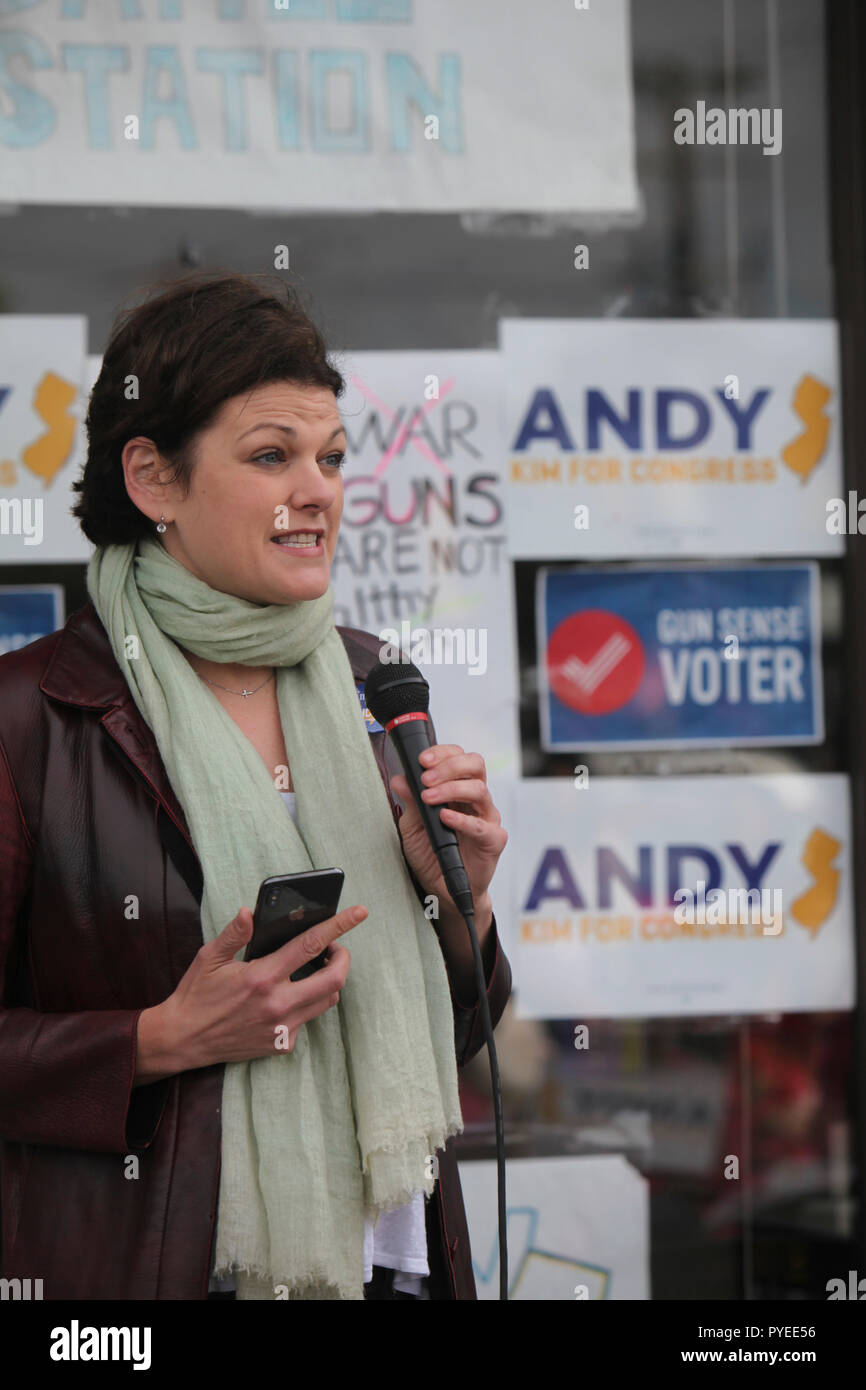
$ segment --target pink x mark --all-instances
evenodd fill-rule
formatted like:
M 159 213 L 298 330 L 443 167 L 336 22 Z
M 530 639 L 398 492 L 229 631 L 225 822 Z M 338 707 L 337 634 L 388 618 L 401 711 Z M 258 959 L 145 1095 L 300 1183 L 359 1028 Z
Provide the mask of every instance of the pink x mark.
M 383 474 L 391 460 L 402 446 L 408 434 L 408 423 L 402 423 L 393 441 L 373 470 L 374 476 L 378 477 Z M 390 409 L 356 374 L 350 378 L 352 384 L 357 387 L 369 402 L 377 407 L 383 415 L 391 419 L 395 418 L 396 412 Z M 451 469 L 422 441 L 416 439 L 411 442 L 424 455 L 447 477 L 451 477 Z M 447 380 L 441 389 L 438 399 L 428 401 L 421 409 L 424 415 L 443 399 L 454 388 L 454 378 Z M 413 412 L 411 419 L 415 418 L 417 412 Z

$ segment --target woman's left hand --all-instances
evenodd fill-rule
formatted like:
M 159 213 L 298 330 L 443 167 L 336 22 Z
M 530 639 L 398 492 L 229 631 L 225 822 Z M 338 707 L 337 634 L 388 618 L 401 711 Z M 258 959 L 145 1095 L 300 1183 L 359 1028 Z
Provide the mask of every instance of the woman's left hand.
M 423 799 L 427 804 L 440 806 L 442 824 L 454 830 L 469 879 L 477 911 L 483 913 L 489 906 L 486 895 L 499 858 L 508 838 L 486 782 L 486 767 L 483 759 L 478 753 L 466 753 L 460 746 L 435 744 L 421 754 Z M 438 861 L 429 840 L 405 776 L 399 774 L 391 778 L 391 785 L 406 807 L 398 822 L 405 855 L 422 888 L 439 899 L 441 909 L 455 913 L 457 909 L 446 887 Z

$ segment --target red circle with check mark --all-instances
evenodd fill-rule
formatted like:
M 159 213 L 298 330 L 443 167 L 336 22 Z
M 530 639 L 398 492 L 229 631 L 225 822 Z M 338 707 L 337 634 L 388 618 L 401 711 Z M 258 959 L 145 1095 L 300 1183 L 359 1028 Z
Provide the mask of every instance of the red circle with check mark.
M 645 657 L 642 641 L 634 628 L 617 614 L 604 610 L 585 610 L 567 618 L 556 627 L 549 638 L 546 655 L 549 684 L 556 697 L 565 705 L 583 714 L 600 715 L 612 712 L 627 703 L 638 689 L 644 673 Z

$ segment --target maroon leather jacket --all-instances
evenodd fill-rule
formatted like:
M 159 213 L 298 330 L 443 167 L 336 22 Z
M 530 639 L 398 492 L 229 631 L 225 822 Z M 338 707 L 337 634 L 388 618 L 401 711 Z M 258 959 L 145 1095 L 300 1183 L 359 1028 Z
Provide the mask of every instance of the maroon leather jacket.
M 201 867 L 150 729 L 138 712 L 93 605 L 87 603 L 56 632 L 0 658 L 0 1230 L 3 1278 L 42 1278 L 44 1299 L 175 1300 L 206 1299 L 219 1184 L 222 1063 L 133 1088 L 138 1017 L 172 993 L 200 946 Z M 439 1178 L 427 1211 L 431 1298 L 476 1298 L 466 1220 L 452 1139 L 439 1154 Z M 496 1025 L 511 991 L 511 972 L 494 924 L 484 950 L 491 1018 Z M 478 1004 L 453 997 L 458 1066 L 484 1045 Z M 354 676 L 360 683 L 377 659 L 379 641 L 371 634 L 340 628 Z M 387 779 L 399 767 L 384 732 L 370 737 L 393 811 L 400 818 Z M 138 898 L 138 918 L 125 915 L 130 895 Z

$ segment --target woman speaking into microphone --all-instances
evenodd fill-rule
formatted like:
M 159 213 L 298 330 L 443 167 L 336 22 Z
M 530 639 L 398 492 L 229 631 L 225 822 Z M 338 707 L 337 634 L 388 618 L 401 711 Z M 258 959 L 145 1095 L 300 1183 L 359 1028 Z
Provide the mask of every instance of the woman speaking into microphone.
M 90 600 L 58 631 L 0 659 L 0 1164 L 3 1277 L 41 1280 L 44 1299 L 327 1299 L 476 1297 L 452 1136 L 461 1130 L 457 1071 L 483 1044 L 471 945 L 401 776 L 397 776 L 383 732 L 368 732 L 358 694 L 381 645 L 375 635 L 335 626 L 330 573 L 342 514 L 345 435 L 336 404 L 345 384 L 293 292 L 242 275 L 194 275 L 157 288 L 116 322 L 87 410 L 88 452 L 74 512 L 95 549 L 86 574 Z M 488 887 L 506 838 L 480 755 L 437 743 L 428 758 L 424 796 L 456 833 L 471 884 L 493 1023 L 501 1016 L 512 982 L 492 913 Z M 335 866 L 345 872 L 341 911 L 268 955 L 244 959 L 263 879 Z M 325 965 L 300 980 L 290 977 L 325 950 Z M 429 894 L 438 898 L 438 919 L 424 913 Z

